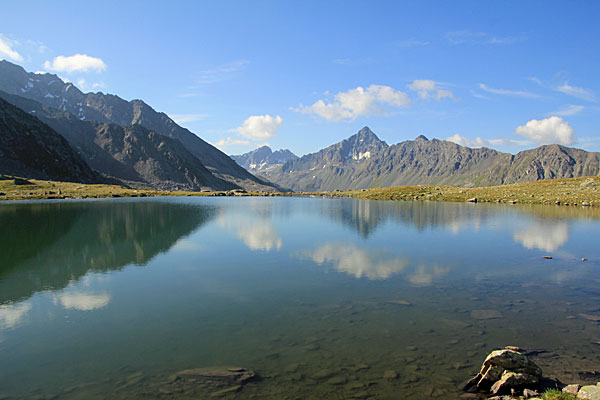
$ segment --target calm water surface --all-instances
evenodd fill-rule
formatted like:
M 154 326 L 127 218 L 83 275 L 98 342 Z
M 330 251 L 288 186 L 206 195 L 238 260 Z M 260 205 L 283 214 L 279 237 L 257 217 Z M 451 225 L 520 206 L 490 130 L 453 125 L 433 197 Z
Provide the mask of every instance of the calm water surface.
M 168 399 L 207 398 L 227 386 L 215 381 L 176 381 L 172 375 L 183 369 L 216 366 L 238 366 L 252 369 L 261 377 L 220 396 L 224 398 L 288 399 L 407 399 L 458 398 L 460 383 L 475 373 L 489 350 L 510 344 L 543 351 L 536 359 L 546 374 L 577 382 L 586 378 L 577 372 L 600 368 L 600 325 L 592 319 L 600 315 L 600 215 L 597 210 L 560 207 L 528 207 L 472 204 L 375 202 L 347 199 L 267 198 L 177 198 L 163 199 L 5 203 L 0 205 L 0 399 L 106 399 L 123 398 Z

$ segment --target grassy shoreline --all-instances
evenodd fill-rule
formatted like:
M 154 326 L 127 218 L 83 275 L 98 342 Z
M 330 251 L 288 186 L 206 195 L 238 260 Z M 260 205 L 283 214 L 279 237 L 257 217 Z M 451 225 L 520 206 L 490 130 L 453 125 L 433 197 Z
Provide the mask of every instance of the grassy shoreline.
M 36 180 L 23 180 L 4 177 L 0 181 L 0 200 L 80 199 L 91 198 L 181 196 L 297 196 L 346 197 L 375 200 L 412 201 L 477 202 L 523 204 L 555 204 L 600 207 L 600 177 L 588 177 L 539 181 L 498 186 L 470 188 L 434 185 L 405 186 L 343 191 L 282 193 L 233 191 L 219 192 L 164 191 L 154 190 L 132 189 L 116 185 L 90 184 Z

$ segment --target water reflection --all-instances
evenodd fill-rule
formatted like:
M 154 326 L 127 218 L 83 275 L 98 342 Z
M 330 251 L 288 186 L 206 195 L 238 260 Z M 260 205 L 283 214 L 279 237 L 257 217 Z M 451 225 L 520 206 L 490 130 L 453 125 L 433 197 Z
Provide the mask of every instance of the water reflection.
M 327 244 L 314 251 L 304 253 L 318 265 L 332 264 L 336 270 L 355 276 L 357 278 L 365 277 L 369 279 L 385 279 L 392 275 L 403 271 L 406 267 L 408 262 L 399 258 L 387 257 L 384 252 L 367 249 L 360 249 L 353 246 L 338 244 Z
M 118 269 L 130 264 L 143 265 L 158 254 L 167 250 L 180 239 L 211 219 L 215 213 L 214 207 L 155 201 L 94 202 L 15 204 L 0 207 L 0 226 L 11 228 L 0 230 L 0 241 L 2 248 L 0 255 L 0 304 L 25 298 L 40 290 L 59 290 L 82 277 L 90 271 L 103 272 Z M 102 297 L 67 297 L 60 303 L 75 307 L 89 307 L 93 304 L 99 305 L 106 300 Z
M 282 238 L 271 222 L 273 217 L 273 203 L 265 202 L 257 202 L 256 199 L 248 200 L 248 206 L 241 209 L 236 208 L 223 210 L 217 220 L 221 227 L 234 232 L 239 239 L 250 249 L 256 251 L 263 251 L 280 250 L 282 246 L 283 242 Z
M 311 260 L 321 266 L 332 265 L 338 272 L 342 272 L 358 278 L 366 278 L 370 280 L 385 280 L 396 274 L 404 274 L 408 282 L 415 286 L 429 286 L 437 279 L 449 273 L 451 269 L 447 266 L 419 264 L 415 266 L 408 259 L 391 256 L 388 252 L 381 249 L 361 248 L 351 245 L 335 243 L 328 243 L 312 251 L 301 252 L 300 256 Z
M 91 294 L 83 292 L 65 292 L 53 296 L 53 300 L 54 304 L 61 304 L 66 309 L 74 309 L 82 311 L 89 311 L 105 307 L 110 301 L 110 295 L 106 292 L 98 294 Z
M 531 225 L 524 229 L 514 233 L 513 237 L 516 242 L 520 243 L 525 247 L 529 249 L 535 248 L 546 251 L 554 251 L 558 249 L 568 241 L 569 235 L 569 226 L 567 222 L 561 221 L 535 220 Z
M 25 302 L 6 304 L 0 305 L 0 333 L 2 329 L 13 328 L 22 323 L 26 315 L 28 314 L 32 307 L 31 303 L 28 301 L 23 301 Z

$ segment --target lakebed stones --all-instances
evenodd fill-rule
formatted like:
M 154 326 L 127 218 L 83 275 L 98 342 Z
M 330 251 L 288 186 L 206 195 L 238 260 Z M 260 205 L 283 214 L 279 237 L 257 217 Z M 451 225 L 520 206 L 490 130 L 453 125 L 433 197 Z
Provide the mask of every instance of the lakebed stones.
M 251 370 L 239 367 L 209 367 L 203 368 L 189 369 L 178 372 L 167 382 L 167 386 L 160 388 L 163 392 L 166 390 L 181 392 L 196 396 L 225 397 L 233 394 L 241 390 L 246 383 L 256 377 L 256 374 Z
M 496 395 L 510 394 L 516 391 L 522 392 L 524 388 L 533 389 L 538 388 L 542 377 L 542 372 L 541 368 L 522 353 L 514 350 L 505 348 L 491 352 L 486 358 L 479 373 L 474 377 L 465 385 L 464 390 L 468 392 L 477 392 L 490 393 Z
M 177 376 L 184 379 L 188 378 L 200 380 L 216 380 L 225 381 L 233 383 L 243 384 L 255 377 L 255 373 L 251 370 L 245 368 L 235 367 L 209 367 L 207 368 L 200 368 L 184 370 L 177 373 Z

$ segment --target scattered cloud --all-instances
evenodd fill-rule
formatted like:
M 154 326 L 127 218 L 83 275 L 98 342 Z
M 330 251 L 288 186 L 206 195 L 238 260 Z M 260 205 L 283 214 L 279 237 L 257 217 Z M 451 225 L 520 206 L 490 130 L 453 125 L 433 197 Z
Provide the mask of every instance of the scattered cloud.
M 439 84 L 432 80 L 415 80 L 410 84 L 408 86 L 410 90 L 417 92 L 420 98 L 425 100 L 430 99 L 434 99 L 440 101 L 445 98 L 454 99 L 454 96 L 452 92 L 448 90 L 442 89 L 438 87 Z
M 77 80 L 77 85 L 81 90 L 85 92 L 89 91 L 93 91 L 97 89 L 103 88 L 105 86 L 103 82 L 99 82 L 89 83 L 83 78 Z
M 550 252 L 558 249 L 567 242 L 569 235 L 569 228 L 567 222 L 548 221 L 550 222 L 539 221 L 526 229 L 515 233 L 512 238 L 517 242 L 520 243 L 525 247 L 529 249 L 537 248 L 538 249 Z
M 195 80 L 198 85 L 208 85 L 218 83 L 229 79 L 239 72 L 246 68 L 250 61 L 244 60 L 238 60 L 228 63 L 227 63 L 211 69 L 200 70 L 196 75 Z
M 548 114 L 548 115 L 565 116 L 571 116 L 577 114 L 582 111 L 586 107 L 579 105 L 567 105 L 562 108 L 553 112 L 549 113 Z
M 304 254 L 310 259 L 319 265 L 332 264 L 336 270 L 349 274 L 357 278 L 365 277 L 372 280 L 379 279 L 386 279 L 393 274 L 401 272 L 406 268 L 408 262 L 398 258 L 392 258 L 386 259 L 376 252 L 369 250 L 362 250 L 352 246 L 341 244 L 327 244 L 314 251 Z
M 91 70 L 98 72 L 104 71 L 107 67 L 103 60 L 83 54 L 76 54 L 72 56 L 58 56 L 54 58 L 52 62 L 48 61 L 44 62 L 44 68 L 51 71 L 71 73 L 74 72 L 87 72 Z
M 273 117 L 269 115 L 259 115 L 255 116 L 251 116 L 245 120 L 242 126 L 235 129 L 242 136 L 251 140 L 256 141 L 266 140 L 277 136 L 277 132 L 283 121 L 280 116 Z
M 446 38 L 449 43 L 453 45 L 472 44 L 484 44 L 501 45 L 512 44 L 524 41 L 526 37 L 522 36 L 504 36 L 506 37 L 497 36 L 484 32 L 475 32 L 467 30 L 460 30 L 446 33 Z
M 467 30 L 462 30 L 456 31 L 446 33 L 446 38 L 450 44 L 455 45 L 473 43 L 480 43 L 485 41 L 485 37 L 488 36 L 485 32 L 474 32 Z
M 410 47 L 419 47 L 426 46 L 430 44 L 430 42 L 413 38 L 408 38 L 410 39 L 407 39 L 396 42 L 396 46 L 399 47 L 405 48 Z
M 384 106 L 399 107 L 407 107 L 412 103 L 406 93 L 396 90 L 390 86 L 378 85 L 373 84 L 366 88 L 360 87 L 336 94 L 333 101 L 328 101 L 320 99 L 310 106 L 305 106 L 301 105 L 297 108 L 292 108 L 292 110 L 308 114 L 315 114 L 327 120 L 336 121 L 351 121 L 360 116 L 365 116 L 384 112 Z
M 101 308 L 107 305 L 110 301 L 110 297 L 108 293 L 104 293 L 97 295 L 80 292 L 74 293 L 64 293 L 56 295 L 52 298 L 55 304 L 59 303 L 66 309 L 74 309 L 82 311 L 89 311 Z
M 539 78 L 535 77 L 531 77 L 527 78 L 527 79 L 535 83 L 540 86 L 544 86 L 542 82 Z
M 486 139 L 479 137 L 474 138 L 476 139 L 470 139 L 457 133 L 445 139 L 446 140 L 457 144 L 463 146 L 471 148 L 490 147 L 505 146 L 503 147 L 517 146 L 521 146 L 531 144 L 531 142 L 522 140 L 506 139 L 501 138 L 499 139 Z
M 541 98 L 541 96 L 535 93 L 530 92 L 526 91 L 516 91 L 503 89 L 499 89 L 491 88 L 486 85 L 482 83 L 479 86 L 480 89 L 486 92 L 499 95 L 528 98 Z
M 204 119 L 209 116 L 207 115 L 209 114 L 203 114 L 197 113 L 199 114 L 171 114 L 169 115 L 176 123 L 181 125 L 182 124 L 199 121 Z
M 552 116 L 542 120 L 530 120 L 524 125 L 518 126 L 515 131 L 515 134 L 532 140 L 539 144 L 551 144 L 556 143 L 566 145 L 572 145 L 575 141 L 575 135 L 573 134 L 573 130 L 569 123 L 560 117 Z
M 470 90 L 471 95 L 476 98 L 482 99 L 489 100 L 490 98 L 479 93 L 473 90 Z
M 13 61 L 20 62 L 25 61 L 21 54 L 14 49 L 16 42 L 9 39 L 0 34 L 0 58 L 3 57 Z
M 597 100 L 594 93 L 590 90 L 579 87 L 571 86 L 566 82 L 563 84 L 555 87 L 555 90 L 568 95 L 585 100 L 593 102 L 596 102 Z
M 249 145 L 251 141 L 245 140 L 237 139 L 229 137 L 220 140 L 215 143 L 213 143 L 216 147 L 224 151 L 229 147 L 232 146 L 245 145 Z
M 20 324 L 26 315 L 31 310 L 32 306 L 30 302 L 27 301 L 19 303 L 7 304 L 0 305 L 0 329 L 12 328 Z

